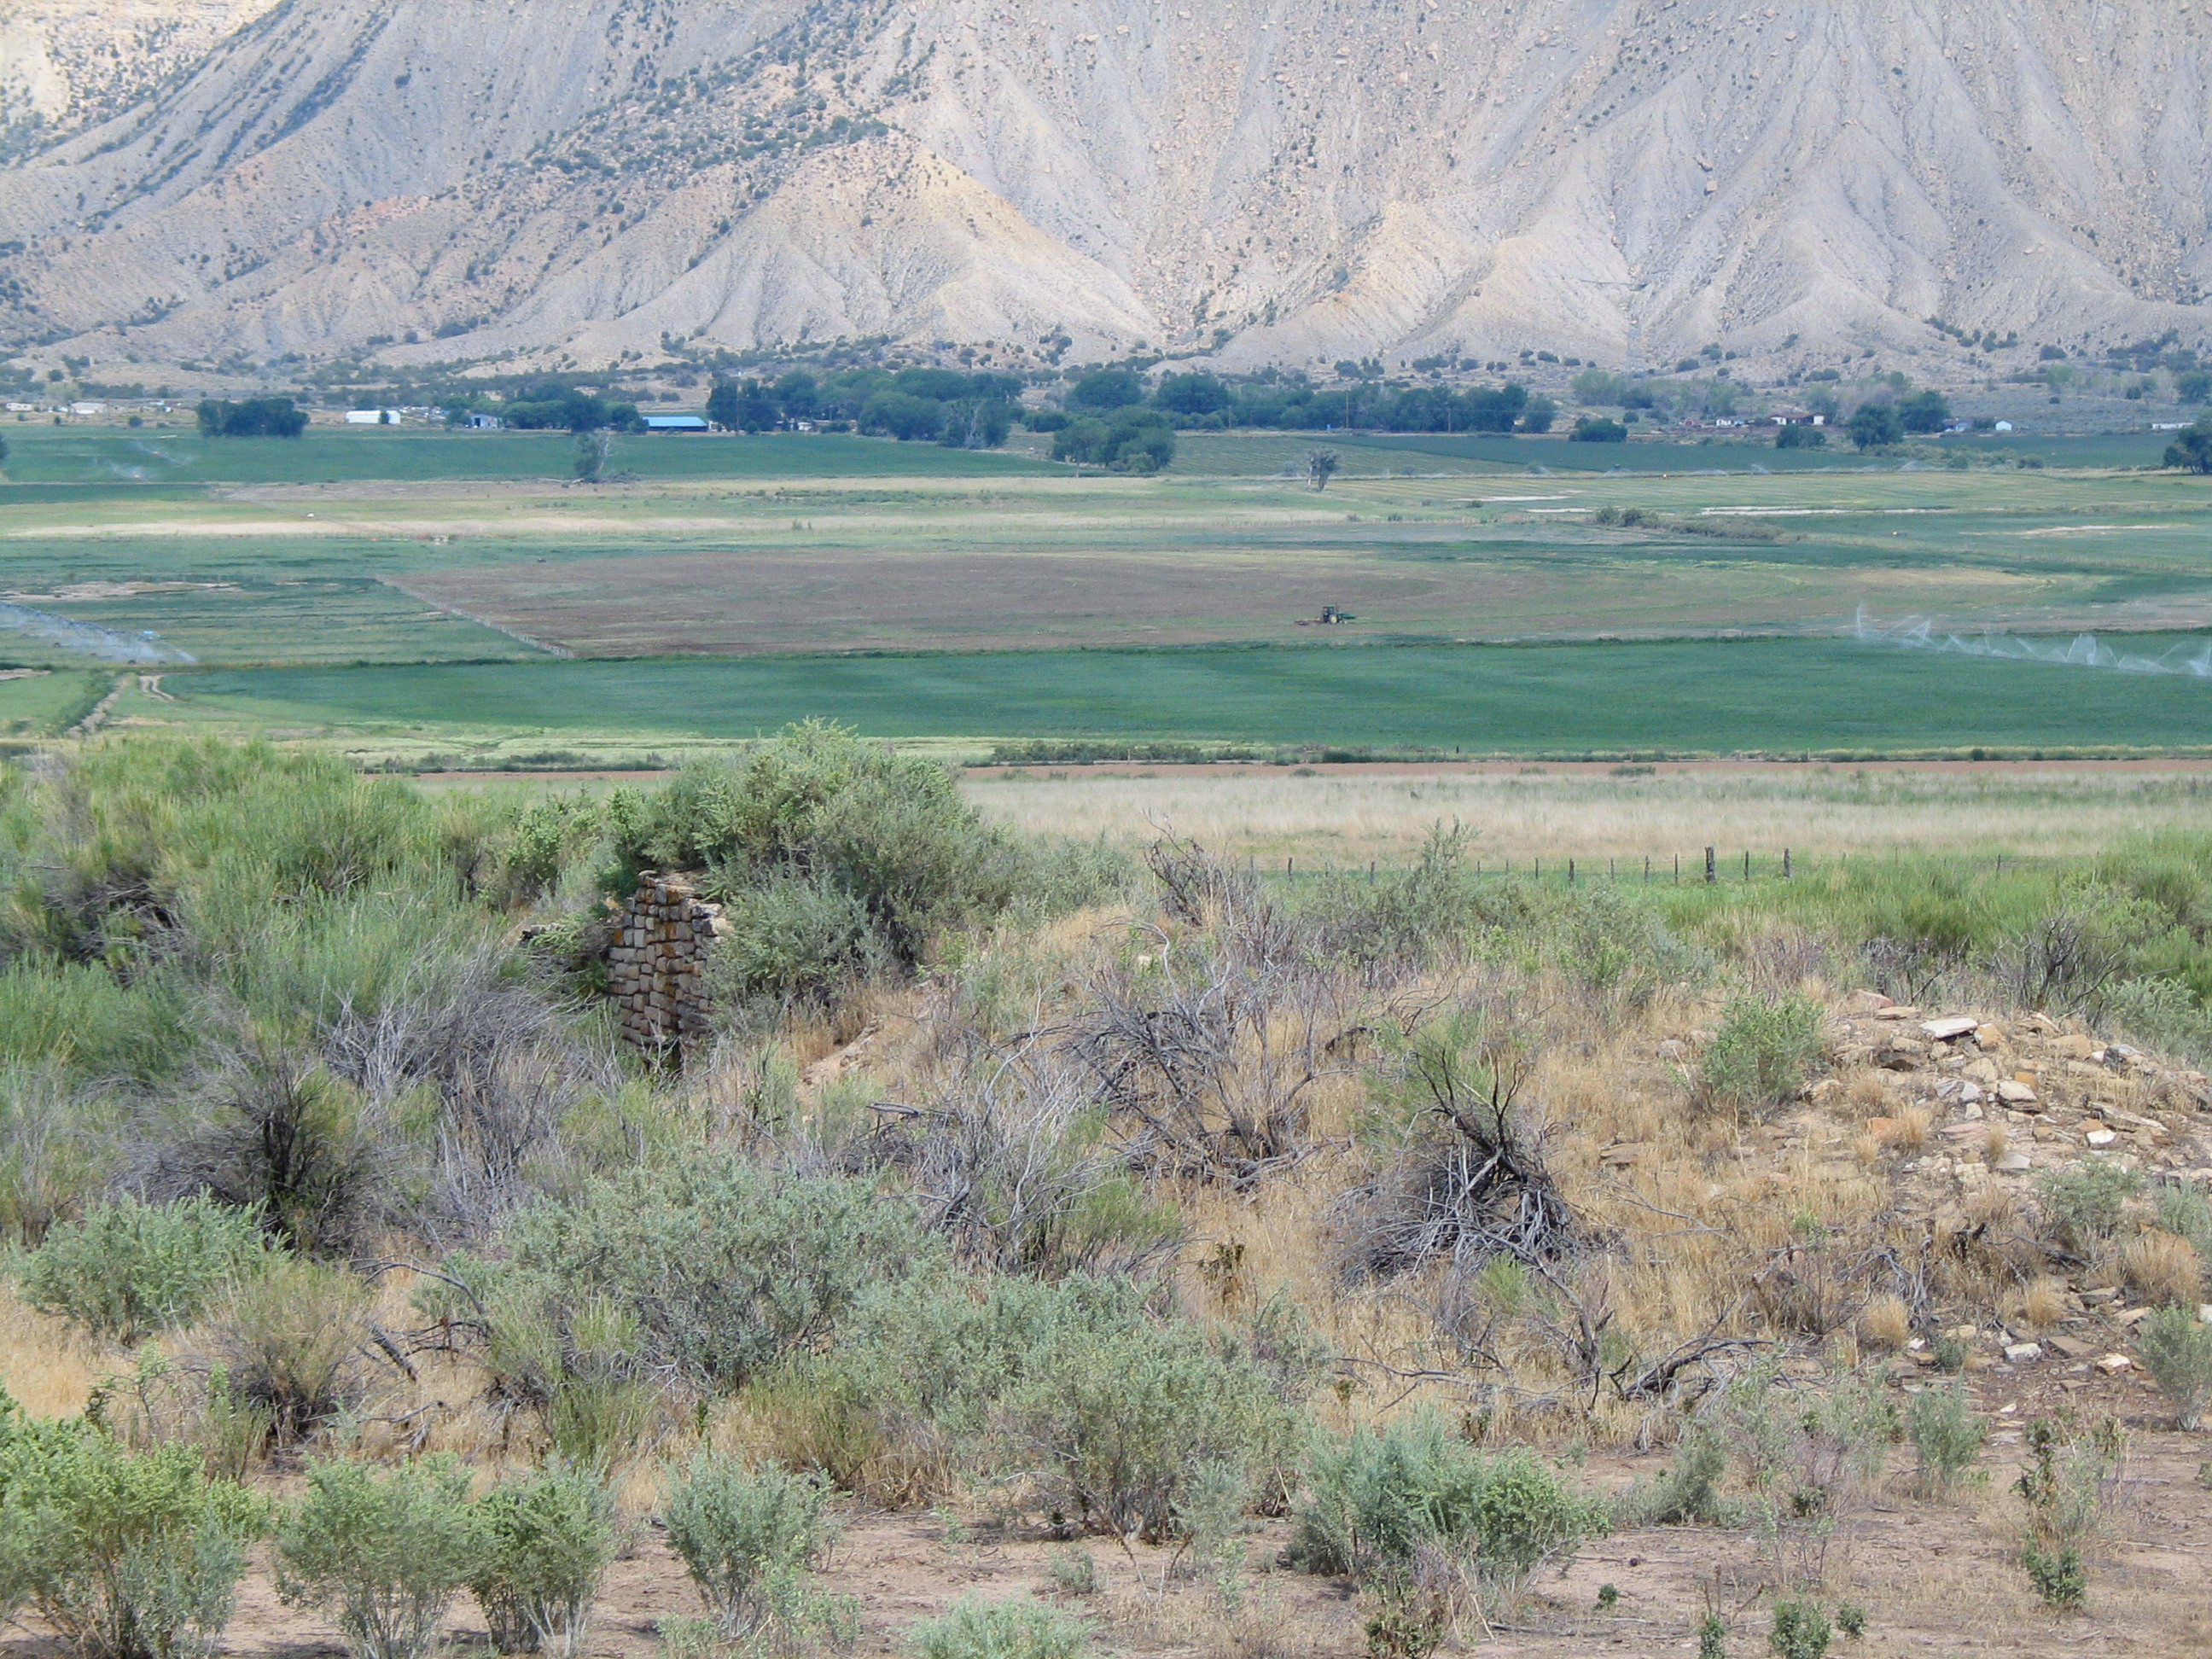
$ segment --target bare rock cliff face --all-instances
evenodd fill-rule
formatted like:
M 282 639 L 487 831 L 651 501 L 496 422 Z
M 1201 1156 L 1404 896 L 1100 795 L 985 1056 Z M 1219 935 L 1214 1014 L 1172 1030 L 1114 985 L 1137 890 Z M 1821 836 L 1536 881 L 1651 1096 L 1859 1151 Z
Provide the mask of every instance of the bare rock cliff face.
M 2212 283 L 2212 16 L 2201 8 L 2094 0 L 1808 0 L 1749 10 L 1711 0 L 0 0 L 0 88 L 57 133 L 0 174 L 1 332 L 105 359 L 332 354 L 389 337 L 395 361 L 519 355 L 595 363 L 681 338 L 744 345 L 868 334 L 1033 346 L 1065 336 L 1079 358 L 1135 345 L 1216 347 L 1228 364 L 1547 347 L 1624 365 L 1667 362 L 1714 340 L 1751 353 L 1893 343 L 1942 347 L 1926 319 L 2066 342 L 2205 332 L 2198 298 Z

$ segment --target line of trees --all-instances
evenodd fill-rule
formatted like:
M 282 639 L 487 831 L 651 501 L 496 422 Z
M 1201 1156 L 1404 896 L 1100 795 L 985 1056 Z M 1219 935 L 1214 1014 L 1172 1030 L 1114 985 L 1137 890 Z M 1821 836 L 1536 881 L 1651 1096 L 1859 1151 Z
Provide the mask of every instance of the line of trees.
M 1364 429 L 1390 432 L 1462 434 L 1543 433 L 1550 430 L 1558 413 L 1553 401 L 1516 383 L 1459 392 L 1437 385 L 1395 387 L 1361 381 L 1340 389 L 1319 390 L 1303 376 L 1265 377 L 1233 386 L 1213 374 L 1195 372 L 1167 374 L 1148 395 L 1140 377 L 1127 368 L 1096 370 L 1074 382 L 1065 397 L 1069 412 L 1109 412 L 1144 404 L 1185 430 L 1251 427 L 1305 430 Z
M 795 369 L 772 381 L 755 379 L 716 381 L 705 411 L 711 421 L 730 430 L 756 433 L 789 428 L 804 421 L 828 430 L 854 430 L 911 441 L 935 441 L 954 448 L 994 448 L 1004 443 L 1013 425 L 1025 381 L 1015 375 L 915 368 L 901 370 L 852 369 L 823 378 Z
M 199 429 L 204 438 L 260 436 L 295 439 L 301 435 L 308 424 L 308 416 L 288 397 L 270 397 L 238 402 L 209 399 L 202 401 L 196 409 Z

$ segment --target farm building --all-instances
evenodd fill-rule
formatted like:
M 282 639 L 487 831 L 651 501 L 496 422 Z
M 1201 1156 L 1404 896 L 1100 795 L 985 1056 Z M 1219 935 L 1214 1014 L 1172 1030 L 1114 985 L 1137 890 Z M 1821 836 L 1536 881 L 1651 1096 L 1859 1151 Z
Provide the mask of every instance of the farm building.
M 646 431 L 658 433 L 706 433 L 710 429 L 709 423 L 703 416 L 694 415 L 653 415 L 642 417 Z

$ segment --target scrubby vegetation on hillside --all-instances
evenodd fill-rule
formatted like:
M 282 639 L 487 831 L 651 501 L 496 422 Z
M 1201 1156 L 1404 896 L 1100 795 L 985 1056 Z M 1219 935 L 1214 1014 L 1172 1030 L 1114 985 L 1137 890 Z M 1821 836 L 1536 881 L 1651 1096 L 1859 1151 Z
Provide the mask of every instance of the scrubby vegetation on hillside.
M 1149 1597 L 1188 1597 L 1216 1650 L 1248 1651 L 1258 1577 L 1278 1567 L 1345 1581 L 1370 1653 L 1422 1656 L 1488 1616 L 1544 1617 L 1544 1571 L 1612 1527 L 1693 1525 L 1741 1532 L 1780 1632 L 1826 1628 L 1877 1503 L 1957 1504 L 1976 1486 L 1990 1423 L 1966 1383 L 1987 1371 L 2052 1405 L 2013 1508 L 2020 1595 L 2094 1599 L 2100 1522 L 2126 1436 L 2081 1389 L 2155 1378 L 2165 1423 L 2200 1419 L 2212 1390 L 2198 1304 L 2212 1237 L 2203 1079 L 2212 842 L 2121 848 L 2089 868 L 1961 884 L 1913 866 L 1655 903 L 1627 889 L 1476 876 L 1463 831 L 1441 828 L 1411 866 L 1308 883 L 1294 896 L 1172 837 L 1136 865 L 1101 846 L 1041 844 L 986 826 L 937 768 L 813 726 L 657 786 L 589 797 L 446 797 L 267 749 L 113 741 L 49 757 L 0 781 L 0 1209 L 20 1298 L 104 1348 L 111 1376 L 82 1421 L 0 1415 L 0 1592 L 96 1659 L 203 1652 L 224 1625 L 252 1540 L 270 1534 L 278 1587 L 374 1659 L 422 1654 L 467 1589 L 503 1650 L 575 1654 L 629 1510 L 656 1505 L 709 1618 L 666 1627 L 669 1651 L 803 1652 L 850 1644 L 862 1613 L 818 1571 L 855 1505 L 936 1509 L 1119 1552 Z M 716 950 L 721 1030 L 678 1066 L 620 1051 L 601 993 L 613 908 L 647 872 L 685 872 L 735 924 Z M 1115 1629 L 1043 1603 L 967 1604 L 915 1631 L 915 1652 L 1073 1652 Z M 1666 1475 L 1609 1493 L 1574 1465 L 1599 1446 L 1672 1446 Z M 254 1490 L 270 1468 L 304 1468 L 305 1492 L 275 1513 Z M 1073 1553 L 1054 1564 L 1054 1595 L 1079 1601 L 1098 1569 Z

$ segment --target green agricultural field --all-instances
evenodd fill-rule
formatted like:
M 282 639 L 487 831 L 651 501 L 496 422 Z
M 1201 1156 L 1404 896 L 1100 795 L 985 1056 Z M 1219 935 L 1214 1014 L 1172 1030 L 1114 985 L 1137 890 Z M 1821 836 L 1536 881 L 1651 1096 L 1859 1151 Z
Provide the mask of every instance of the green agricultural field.
M 26 673 L 13 672 L 0 679 L 0 736 L 53 736 L 84 718 L 110 690 L 114 678 L 109 673 L 79 669 Z
M 508 753 L 549 732 L 573 748 L 728 740 L 815 713 L 911 740 L 1126 735 L 1535 751 L 2190 747 L 2205 742 L 2203 683 L 1887 654 L 1844 643 L 1863 610 L 1885 626 L 1920 617 L 1947 630 L 2178 635 L 2212 626 L 2212 484 L 2174 473 L 2115 471 L 2134 438 L 2053 440 L 2108 466 L 1913 468 L 1842 455 L 1804 471 L 1751 470 L 1771 448 L 1359 435 L 1327 492 L 1285 474 L 1316 441 L 1309 434 L 1188 434 L 1179 471 L 1154 479 L 1084 473 L 1024 454 L 975 454 L 848 437 L 624 440 L 638 474 L 587 487 L 563 479 L 563 434 L 317 431 L 296 444 L 74 427 L 27 431 L 0 492 L 0 599 L 188 652 L 210 674 L 168 672 L 159 693 L 126 696 L 120 719 L 322 732 L 404 748 L 464 742 Z M 0 661 L 68 666 L 59 647 L 0 634 Z M 1665 467 L 1596 472 L 1552 465 L 1595 449 Z M 1468 652 L 1546 641 L 1576 652 Z M 1312 626 L 1327 606 L 1352 614 L 1342 629 Z M 124 479 L 160 459 L 179 477 Z
M 1984 467 L 2029 462 L 2039 467 L 2099 470 L 2159 466 L 2171 434 L 2150 432 L 2106 434 L 1961 434 L 1929 441 L 1906 455 L 1861 455 L 1839 430 L 1820 449 L 1776 450 L 1771 429 L 1696 437 L 1639 438 L 1625 444 L 1587 444 L 1559 435 L 1396 434 L 1349 432 L 1320 434 L 1198 433 L 1183 435 L 1176 467 L 1182 473 L 1298 473 L 1316 447 L 1337 450 L 1346 475 L 1385 471 L 1425 476 L 1481 476 L 1531 471 L 1662 473 L 1864 472 L 1940 470 L 1954 456 Z
M 266 483 L 565 478 L 573 470 L 574 440 L 566 432 L 477 432 L 407 428 L 313 428 L 298 440 L 204 439 L 193 426 L 131 428 L 82 426 L 7 430 L 11 453 L 5 476 L 12 484 L 86 486 L 136 483 Z M 849 435 L 781 434 L 750 437 L 627 435 L 616 439 L 606 470 L 651 478 L 994 477 L 1035 471 L 1042 465 L 1025 456 L 969 452 Z
M 1724 752 L 1908 753 L 1936 751 L 2212 749 L 2212 682 L 1824 641 L 1759 640 L 1548 646 L 1064 653 L 659 660 L 192 672 L 164 677 L 176 703 L 165 717 L 251 728 L 311 729 L 329 738 L 392 738 L 501 732 L 540 744 L 590 733 L 742 739 L 812 715 L 835 719 L 886 738 L 975 739 L 1094 736 L 1536 753 Z
M 662 480 L 582 488 L 528 479 L 210 486 L 197 493 L 74 490 L 16 502 L 0 525 L 0 580 L 23 602 L 100 626 L 152 630 L 209 664 L 476 659 L 556 651 L 586 656 L 1302 642 L 1325 605 L 1353 612 L 1356 642 L 1662 636 L 1744 631 L 1833 635 L 1866 606 L 1882 617 L 1924 614 L 1958 628 L 2144 629 L 2212 624 L 2212 575 L 2199 551 L 2212 525 L 2212 489 L 2175 474 L 1971 471 L 1503 476 L 1475 481 L 1354 475 L 1322 494 L 1273 475 L 1130 479 L 1039 466 L 1022 476 Z

